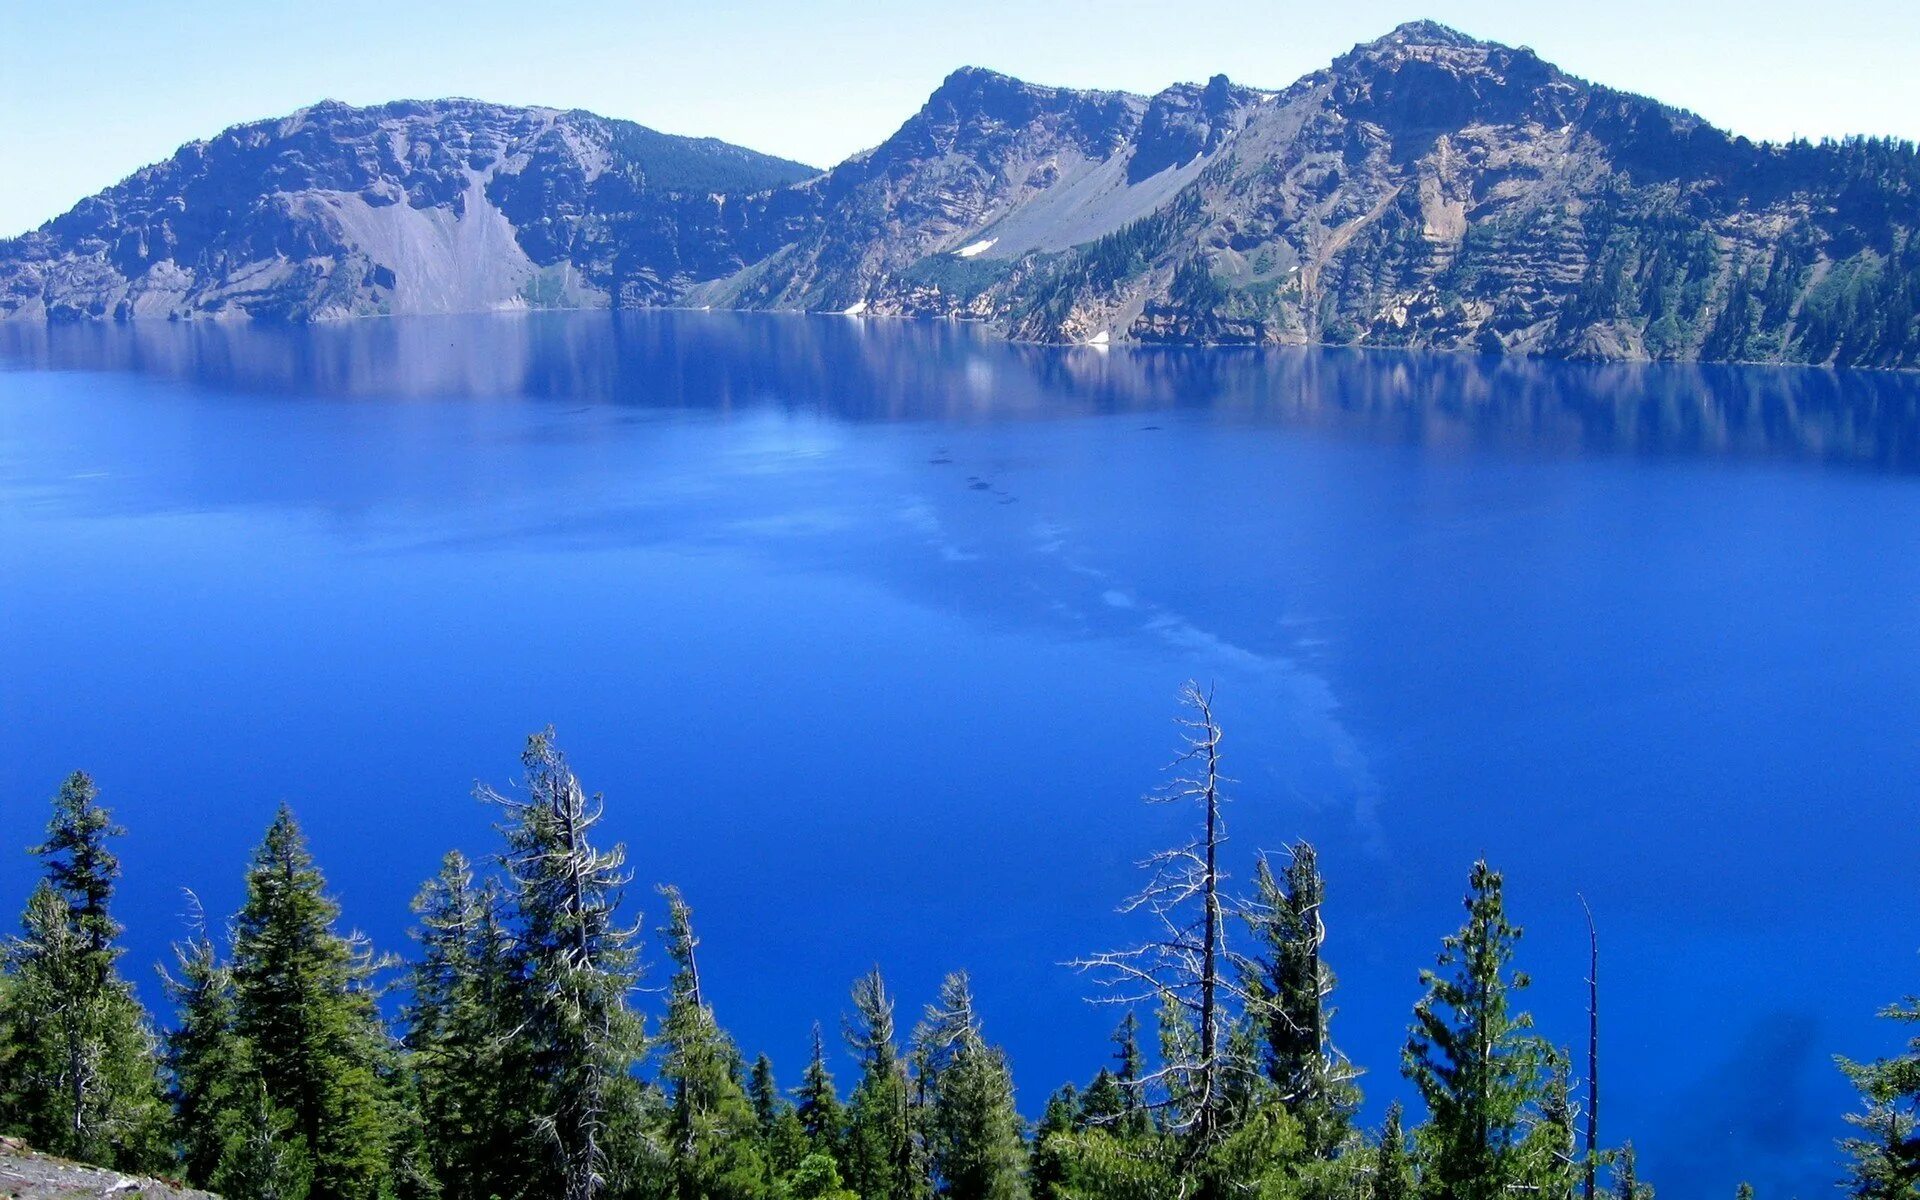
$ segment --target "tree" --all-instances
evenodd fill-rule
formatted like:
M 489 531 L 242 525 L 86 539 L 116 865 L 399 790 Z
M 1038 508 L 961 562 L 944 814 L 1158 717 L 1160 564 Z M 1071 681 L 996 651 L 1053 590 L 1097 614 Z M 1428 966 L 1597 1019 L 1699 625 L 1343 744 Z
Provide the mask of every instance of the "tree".
M 1418 1184 L 1407 1148 L 1401 1105 L 1396 1101 L 1389 1106 L 1375 1154 L 1372 1186 L 1369 1200 L 1412 1200 L 1418 1194 Z
M 596 1200 L 608 1189 L 609 1139 L 615 1129 L 634 1132 L 631 1109 L 637 1102 L 629 1072 L 644 1047 L 643 1029 L 628 1000 L 639 979 L 635 943 L 638 928 L 618 925 L 617 913 L 626 883 L 624 846 L 596 849 L 591 839 L 606 810 L 600 795 L 588 796 L 549 729 L 529 738 L 521 759 L 525 774 L 523 795 L 507 796 L 482 786 L 478 795 L 504 812 L 502 863 L 510 878 L 519 945 L 519 970 L 526 1000 L 519 1037 L 529 1054 L 528 1098 L 533 1122 L 548 1151 L 536 1192 L 565 1200 Z
M 952 972 L 943 983 L 938 1004 L 929 1007 L 915 1039 L 926 1097 L 925 1126 L 929 1164 L 940 1195 L 956 1200 L 1027 1200 L 1028 1190 L 1024 1173 L 1027 1157 L 1020 1118 L 1015 1108 L 1012 1082 L 1003 1051 L 984 1042 L 967 972 Z
M 1860 1132 L 1840 1142 L 1850 1159 L 1847 1184 L 1849 1194 L 1867 1200 L 1913 1200 L 1920 1195 L 1920 1036 L 1915 1036 L 1902 1054 L 1862 1064 L 1840 1057 L 1839 1064 L 1861 1095 L 1862 1108 L 1845 1119 Z M 1904 1025 L 1920 1023 L 1920 997 L 1910 997 L 1883 1010 L 1881 1015 Z
M 1542 1054 L 1527 1014 L 1511 1011 L 1512 996 L 1527 986 L 1527 976 L 1510 968 L 1520 931 L 1505 916 L 1502 877 L 1483 861 L 1473 867 L 1466 899 L 1467 921 L 1459 932 L 1445 938 L 1436 969 L 1421 972 L 1426 994 L 1416 1005 L 1413 1028 L 1405 1052 L 1405 1070 L 1426 1103 L 1431 1118 L 1421 1132 L 1429 1183 L 1454 1200 L 1492 1200 L 1527 1184 L 1522 1139 L 1524 1117 L 1539 1098 Z
M 1263 854 L 1256 868 L 1255 896 L 1244 912 L 1257 950 L 1242 962 L 1250 1018 L 1259 1038 L 1261 1063 L 1278 1096 L 1300 1123 L 1310 1155 L 1330 1157 L 1346 1138 L 1360 1096 L 1353 1081 L 1358 1072 L 1332 1047 L 1328 1031 L 1333 1011 L 1326 1003 L 1336 983 L 1320 952 L 1326 936 L 1323 909 L 1325 889 L 1314 848 L 1304 840 L 1291 847 L 1280 878 Z
M 811 1153 L 825 1155 L 837 1162 L 844 1162 L 846 1134 L 846 1114 L 837 1094 L 833 1078 L 826 1063 L 823 1032 L 816 1022 L 812 1030 L 811 1056 L 800 1086 L 796 1090 L 796 1113 Z
M 43 879 L 25 905 L 21 934 L 6 947 L 6 1015 L 8 1068 L 15 1081 L 4 1119 L 36 1145 L 57 1154 L 132 1170 L 153 1169 L 163 1160 L 166 1117 L 155 1041 L 147 1015 L 117 970 L 119 926 L 109 909 L 121 868 L 107 841 L 123 833 L 97 801 L 97 789 L 85 773 L 74 773 L 55 795 L 45 842 L 33 849 L 43 863 Z
M 1627 1142 L 1621 1151 L 1616 1179 L 1616 1200 L 1652 1200 L 1655 1191 L 1651 1186 L 1641 1182 L 1637 1176 L 1637 1159 L 1632 1142 Z
M 847 1185 L 866 1200 L 922 1200 L 928 1189 L 918 1152 L 906 1065 L 896 1041 L 893 1001 L 877 968 L 856 981 L 851 995 L 855 1013 L 846 1025 L 845 1036 L 861 1065 L 861 1076 L 850 1100 L 846 1161 Z
M 1214 717 L 1211 694 L 1190 681 L 1180 696 L 1188 715 L 1179 718 L 1184 743 L 1168 786 L 1149 798 L 1149 802 L 1191 804 L 1198 810 L 1199 831 L 1188 843 L 1152 854 L 1142 865 L 1151 873 L 1147 886 L 1121 906 L 1122 913 L 1146 912 L 1158 928 L 1153 939 L 1130 948 L 1098 954 L 1075 962 L 1121 1003 L 1155 1002 L 1161 1013 L 1163 1057 L 1161 1068 L 1131 1082 L 1136 1089 L 1161 1092 L 1150 1105 L 1166 1112 L 1165 1127 L 1185 1139 L 1189 1159 L 1197 1158 L 1222 1131 L 1232 1073 L 1246 1069 L 1229 1054 L 1230 1001 L 1244 996 L 1228 974 L 1223 876 L 1218 854 L 1226 838 L 1220 759 L 1221 729 Z
M 215 1181 L 237 1169 L 251 1178 L 258 1170 L 239 1167 L 233 1156 L 253 1152 L 249 1143 L 264 1129 L 270 1134 L 289 1123 L 283 1111 L 267 1115 L 262 1108 L 268 1104 L 250 1046 L 238 1032 L 233 977 L 197 918 L 187 942 L 174 945 L 175 972 L 162 972 L 163 983 L 175 1009 L 175 1027 L 165 1038 L 165 1060 L 171 1080 L 174 1134 L 186 1180 L 200 1187 L 214 1187 Z
M 793 1104 L 782 1093 L 776 1080 L 772 1062 L 764 1053 L 756 1057 L 749 1077 L 748 1095 L 758 1126 L 761 1153 L 766 1162 L 769 1181 L 775 1182 L 795 1170 L 811 1149 L 807 1134 Z
M 518 1194 L 528 1185 L 527 1162 L 536 1156 L 529 1142 L 531 1119 L 524 1106 L 527 1048 L 514 1032 L 526 1000 L 516 976 L 512 941 L 503 924 L 502 897 L 492 879 L 479 884 L 469 860 L 455 850 L 444 857 L 440 872 L 424 886 L 412 905 L 419 924 L 414 936 L 422 952 L 411 970 L 405 1041 L 419 1099 L 418 1110 L 426 1156 L 444 1200 L 487 1200 L 489 1196 Z
M 695 952 L 698 944 L 691 925 L 691 911 L 676 888 L 662 887 L 669 917 L 662 931 L 674 970 L 660 1039 L 664 1052 L 661 1076 L 669 1101 L 669 1152 L 678 1200 L 742 1200 L 761 1195 L 769 1175 L 760 1153 L 760 1122 L 733 1070 L 739 1056 L 730 1040 L 721 1030 L 702 993 Z
M 232 973 L 235 998 L 235 1027 L 250 1046 L 269 1110 L 284 1110 L 290 1120 L 285 1132 L 301 1142 L 300 1152 L 310 1161 L 313 1195 L 320 1200 L 376 1200 L 396 1187 L 392 1166 L 400 1121 L 390 1089 L 396 1065 L 393 1048 L 375 1003 L 373 976 L 378 965 L 363 939 L 336 931 L 339 913 L 291 810 L 282 805 L 252 858 L 246 878 L 246 900 L 234 923 Z M 257 1136 L 266 1136 L 278 1123 L 271 1115 L 256 1124 Z

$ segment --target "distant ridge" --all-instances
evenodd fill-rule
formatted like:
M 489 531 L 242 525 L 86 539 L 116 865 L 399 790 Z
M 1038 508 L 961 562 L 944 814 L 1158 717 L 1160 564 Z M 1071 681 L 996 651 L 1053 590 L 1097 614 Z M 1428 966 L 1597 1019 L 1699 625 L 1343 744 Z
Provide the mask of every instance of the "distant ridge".
M 1686 111 L 1582 81 L 1523 49 L 1485 42 L 1431 21 L 1410 21 L 1277 92 L 1219 78 L 1144 95 L 1038 86 L 972 66 L 952 72 L 892 137 L 823 173 L 710 139 L 684 139 L 584 113 L 455 100 L 359 108 L 328 102 L 193 144 L 0 249 L 0 316 L 37 320 L 217 317 L 301 321 L 367 314 L 675 304 L 972 319 L 1022 340 L 1075 343 L 1358 344 L 1609 359 L 1695 359 L 1920 367 L 1920 159 L 1911 143 L 1880 140 L 1764 145 L 1726 134 Z

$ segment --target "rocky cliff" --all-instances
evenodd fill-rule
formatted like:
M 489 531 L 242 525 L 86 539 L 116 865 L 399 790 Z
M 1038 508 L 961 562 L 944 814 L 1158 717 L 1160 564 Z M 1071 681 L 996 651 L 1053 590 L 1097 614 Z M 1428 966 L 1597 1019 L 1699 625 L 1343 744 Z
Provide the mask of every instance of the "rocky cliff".
M 188 1200 L 219 1200 L 209 1193 L 187 1189 L 155 1179 L 124 1175 L 112 1170 L 75 1163 L 33 1152 L 15 1139 L 0 1137 L 0 1195 L 12 1200 Z
M 1147 96 L 1041 87 L 973 68 L 954 72 L 892 138 L 822 174 L 714 142 L 690 142 L 585 115 L 454 103 L 357 110 L 328 105 L 193 146 L 0 251 L 0 310 L 31 317 L 246 314 L 301 319 L 370 312 L 424 312 L 520 305 L 700 305 L 973 318 L 1032 341 L 1274 344 L 1320 342 L 1623 359 L 1717 359 L 1920 366 L 1920 157 L 1909 142 L 1754 144 L 1659 103 L 1578 80 L 1533 54 L 1416 21 L 1279 91 L 1243 87 L 1220 78 Z

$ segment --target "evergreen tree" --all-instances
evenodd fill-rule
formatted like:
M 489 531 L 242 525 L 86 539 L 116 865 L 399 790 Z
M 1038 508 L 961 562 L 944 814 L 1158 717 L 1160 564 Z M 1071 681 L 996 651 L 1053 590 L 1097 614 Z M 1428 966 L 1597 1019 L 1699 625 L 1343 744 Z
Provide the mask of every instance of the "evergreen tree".
M 1034 1200 L 1060 1200 L 1066 1180 L 1066 1165 L 1063 1159 L 1064 1144 L 1083 1124 L 1085 1119 L 1077 1089 L 1068 1082 L 1050 1097 L 1035 1128 L 1029 1163 L 1029 1190 Z
M 949 975 L 943 983 L 938 1004 L 930 1007 L 915 1039 L 926 1093 L 925 1125 L 928 1159 L 940 1195 L 959 1200 L 1027 1200 L 1026 1153 L 1021 1121 L 1015 1107 L 1011 1077 L 1002 1051 L 984 1042 L 968 976 L 963 970 Z
M 1915 1036 L 1902 1054 L 1865 1064 L 1841 1058 L 1838 1063 L 1861 1094 L 1862 1108 L 1845 1119 L 1860 1132 L 1841 1142 L 1849 1158 L 1847 1187 L 1850 1195 L 1875 1200 L 1915 1200 L 1920 1197 L 1920 1036 Z M 1920 1023 L 1920 998 L 1911 997 L 1882 1011 L 1883 1017 L 1905 1024 Z
M 120 866 L 107 841 L 123 833 L 97 801 L 97 790 L 85 773 L 74 773 L 55 795 L 46 840 L 33 851 L 42 859 L 44 878 L 30 897 L 22 917 L 22 933 L 6 948 L 7 1011 L 1 1023 L 8 1031 L 7 1065 L 13 1080 L 4 1121 L 38 1147 L 63 1156 L 133 1170 L 156 1168 L 164 1159 L 166 1114 L 154 1037 L 147 1016 L 117 968 L 119 926 L 109 911 Z
M 1326 935 L 1322 910 L 1325 888 L 1313 846 L 1303 841 L 1292 847 L 1280 879 L 1263 855 L 1256 868 L 1256 895 L 1246 914 L 1256 949 L 1245 970 L 1249 1016 L 1260 1040 L 1259 1055 L 1265 1074 L 1302 1127 L 1311 1155 L 1329 1157 L 1346 1138 L 1360 1096 L 1353 1082 L 1356 1072 L 1330 1044 L 1329 1026 L 1333 1012 L 1326 1003 L 1336 983 L 1320 952 Z
M 1571 1096 L 1570 1057 L 1565 1051 L 1545 1053 L 1544 1089 L 1539 1101 L 1537 1120 L 1525 1140 L 1533 1194 L 1543 1200 L 1572 1200 L 1583 1175 L 1583 1162 L 1578 1151 L 1575 1117 Z
M 588 797 L 549 729 L 530 738 L 523 754 L 524 794 L 510 797 L 482 787 L 480 796 L 505 812 L 503 863 L 511 880 L 525 1007 L 519 1039 L 530 1059 L 525 1087 L 535 1126 L 547 1149 L 536 1180 L 535 1193 L 556 1200 L 596 1200 L 609 1190 L 610 1160 L 627 1165 L 640 1160 L 638 1098 L 629 1072 L 645 1046 L 640 1022 L 628 1003 L 638 979 L 635 929 L 617 924 L 617 911 L 626 882 L 624 846 L 599 851 L 590 840 L 605 811 L 600 796 Z M 631 1143 L 617 1149 L 609 1144 L 617 1132 Z
M 286 1131 L 302 1143 L 297 1154 L 311 1162 L 312 1194 L 319 1200 L 375 1200 L 395 1189 L 393 1164 L 401 1119 L 391 1092 L 395 1055 L 375 1003 L 372 978 L 377 964 L 362 940 L 336 931 L 339 914 L 290 809 L 283 805 L 254 853 L 246 877 L 247 898 L 234 924 L 232 976 L 235 996 L 235 1026 L 250 1047 L 266 1096 L 255 1136 L 264 1137 L 278 1125 L 274 1113 L 282 1109 L 291 1120 Z
M 906 1064 L 896 1043 L 894 1005 L 877 968 L 856 982 L 851 995 L 855 1014 L 847 1024 L 846 1037 L 861 1066 L 861 1077 L 851 1097 L 846 1157 L 848 1185 L 865 1200 L 922 1200 L 928 1189 L 919 1158 Z
M 676 888 L 662 888 L 668 911 L 667 925 L 661 930 L 675 968 L 660 1037 L 665 1053 L 661 1076 L 670 1104 L 669 1149 L 678 1200 L 742 1200 L 762 1194 L 769 1172 L 759 1150 L 763 1125 L 733 1071 L 738 1053 L 718 1025 L 701 991 L 690 911 Z
M 1653 1200 L 1654 1189 L 1637 1178 L 1637 1160 L 1633 1144 L 1629 1141 L 1621 1151 L 1616 1179 L 1616 1200 Z
M 766 1163 L 769 1182 L 776 1182 L 795 1170 L 811 1149 L 808 1137 L 793 1103 L 783 1095 L 775 1078 L 772 1062 L 764 1053 L 756 1057 L 749 1077 L 748 1094 L 759 1129 L 761 1154 Z
M 1541 1052 L 1527 1015 L 1511 1011 L 1512 996 L 1528 984 L 1525 974 L 1509 970 L 1520 931 L 1505 916 L 1502 877 L 1483 862 L 1475 863 L 1465 904 L 1468 915 L 1462 930 L 1445 938 L 1437 969 L 1421 972 L 1427 994 L 1416 1004 L 1414 1025 L 1405 1053 L 1405 1068 L 1425 1102 L 1431 1118 L 1421 1133 L 1428 1183 L 1453 1200 L 1494 1200 L 1528 1184 L 1522 1137 L 1525 1117 L 1540 1097 Z
M 414 936 L 422 952 L 411 970 L 406 1040 L 417 1093 L 420 1130 L 426 1157 L 444 1200 L 486 1200 L 490 1196 L 522 1194 L 531 1184 L 525 1165 L 538 1157 L 529 1136 L 533 1127 L 517 1081 L 526 1079 L 526 1047 L 513 1033 L 525 1001 L 516 977 L 511 940 L 503 925 L 500 894 L 492 881 L 478 884 L 471 864 L 457 850 L 445 856 L 440 872 L 424 886 L 412 905 L 419 924 Z
M 1389 1106 L 1375 1155 L 1372 1185 L 1369 1200 L 1414 1200 L 1418 1187 L 1403 1128 L 1402 1106 L 1396 1101 Z
M 800 1086 L 796 1091 L 796 1113 L 811 1153 L 826 1155 L 837 1163 L 844 1163 L 846 1155 L 846 1112 L 838 1097 L 825 1057 L 824 1036 L 817 1022 L 812 1029 L 811 1057 Z
M 175 945 L 175 974 L 163 973 L 163 982 L 175 1009 L 175 1027 L 165 1038 L 165 1058 L 171 1082 L 175 1143 L 179 1148 L 184 1176 L 197 1187 L 208 1188 L 235 1169 L 247 1174 L 231 1157 L 248 1150 L 248 1142 L 262 1127 L 276 1128 L 287 1123 L 283 1113 L 263 1119 L 264 1090 L 248 1044 L 238 1031 L 232 971 L 218 959 L 213 943 L 197 925 L 187 942 Z

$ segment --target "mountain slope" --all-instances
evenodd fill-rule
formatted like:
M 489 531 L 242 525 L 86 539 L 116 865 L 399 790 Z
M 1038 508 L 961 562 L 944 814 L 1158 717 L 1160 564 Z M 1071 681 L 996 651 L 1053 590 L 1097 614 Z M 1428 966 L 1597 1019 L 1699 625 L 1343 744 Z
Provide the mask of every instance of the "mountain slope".
M 52 317 L 246 316 L 299 320 L 374 313 L 471 311 L 531 304 L 589 305 L 658 303 L 672 298 L 690 281 L 734 270 L 770 248 L 740 245 L 724 196 L 790 184 L 812 169 L 708 139 L 679 138 L 585 113 L 450 100 L 357 108 L 327 101 L 281 120 L 238 126 L 209 141 L 193 143 L 14 243 L 0 243 L 0 311 Z
M 1533 55 L 1422 22 L 1402 27 L 1276 94 L 1252 93 L 1216 80 L 1202 91 L 1176 89 L 1145 104 L 1183 113 L 1194 127 L 1170 154 L 1147 138 L 1147 120 L 1124 130 L 1106 163 L 1138 195 L 1160 188 L 1153 211 L 1123 224 L 1124 205 L 1072 229 L 1085 237 L 1065 253 L 1041 238 L 1013 236 L 972 257 L 929 255 L 889 273 L 812 277 L 808 294 L 881 312 L 983 316 L 1025 340 L 1250 343 L 1334 342 L 1606 358 L 1706 358 L 1920 365 L 1920 161 L 1909 143 L 1755 146 L 1670 107 L 1579 81 Z M 1072 163 L 1060 183 L 1006 207 L 949 208 L 892 240 L 900 246 L 971 246 L 1027 225 L 1077 185 Z M 864 245 L 870 233 L 832 216 L 818 239 Z M 1042 138 L 1026 153 L 1002 151 L 1005 161 L 1057 163 Z M 892 197 L 891 214 L 934 207 L 910 190 Z M 763 289 L 742 299 L 793 298 Z
M 584 114 L 449 102 L 359 110 L 326 105 L 195 145 L 0 250 L 0 312 L 35 317 L 241 314 L 282 319 L 530 305 L 623 306 L 674 304 L 974 318 L 1024 340 L 1268 344 L 1323 342 L 1628 359 L 1728 359 L 1920 367 L 1920 158 L 1911 144 L 1877 141 L 1767 146 L 1727 135 L 1690 114 L 1574 78 L 1533 54 L 1415 21 L 1277 92 L 1215 80 L 1145 95 L 1042 87 L 974 68 L 954 72 L 890 139 L 822 174 L 718 143 L 688 141 Z

